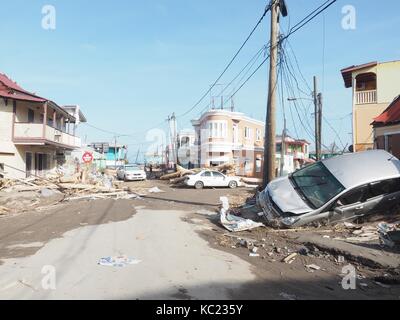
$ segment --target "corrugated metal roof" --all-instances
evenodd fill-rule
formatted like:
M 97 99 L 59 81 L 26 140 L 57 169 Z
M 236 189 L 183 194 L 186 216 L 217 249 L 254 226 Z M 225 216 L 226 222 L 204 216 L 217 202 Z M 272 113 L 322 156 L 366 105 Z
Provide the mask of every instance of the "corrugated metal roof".
M 375 126 L 379 126 L 398 123 L 400 122 L 400 94 L 389 106 L 383 113 L 374 119 L 373 125 Z

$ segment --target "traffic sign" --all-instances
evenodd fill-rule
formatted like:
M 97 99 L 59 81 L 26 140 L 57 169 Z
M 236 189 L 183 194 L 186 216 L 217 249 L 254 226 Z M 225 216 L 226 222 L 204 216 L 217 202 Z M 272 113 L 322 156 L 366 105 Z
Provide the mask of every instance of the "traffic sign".
M 85 152 L 82 157 L 83 162 L 86 163 L 90 163 L 92 162 L 94 158 L 93 159 L 93 154 L 90 152 Z

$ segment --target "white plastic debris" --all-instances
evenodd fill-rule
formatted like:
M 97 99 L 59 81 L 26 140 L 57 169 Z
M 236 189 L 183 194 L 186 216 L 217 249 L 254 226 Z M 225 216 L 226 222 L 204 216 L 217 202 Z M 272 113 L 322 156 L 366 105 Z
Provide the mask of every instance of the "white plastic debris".
M 319 270 L 322 268 L 317 265 L 313 264 L 310 265 L 307 265 L 306 268 L 318 271 Z
M 123 255 L 123 256 L 101 258 L 98 263 L 99 265 L 113 267 L 124 267 L 128 265 L 132 265 L 137 264 L 141 262 L 142 261 L 137 259 L 126 257 L 128 256 Z
M 163 193 L 166 191 L 163 191 L 157 187 L 152 187 L 154 188 L 151 188 L 147 191 L 150 193 Z
M 227 197 L 221 197 L 220 200 L 222 204 L 222 208 L 220 214 L 220 220 L 222 225 L 228 230 L 232 232 L 236 232 L 248 230 L 265 226 L 261 223 L 257 223 L 249 219 L 246 219 L 229 214 L 229 201 Z

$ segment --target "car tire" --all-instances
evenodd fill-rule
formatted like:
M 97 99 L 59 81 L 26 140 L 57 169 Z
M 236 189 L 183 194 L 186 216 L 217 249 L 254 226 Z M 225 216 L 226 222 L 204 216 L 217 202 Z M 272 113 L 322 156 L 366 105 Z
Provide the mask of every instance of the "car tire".
M 230 187 L 228 188 L 234 189 L 238 187 L 238 183 L 235 181 L 230 181 L 228 186 Z
M 200 181 L 199 181 L 197 182 L 196 182 L 194 186 L 195 188 L 195 189 L 199 190 L 204 188 L 204 183 Z

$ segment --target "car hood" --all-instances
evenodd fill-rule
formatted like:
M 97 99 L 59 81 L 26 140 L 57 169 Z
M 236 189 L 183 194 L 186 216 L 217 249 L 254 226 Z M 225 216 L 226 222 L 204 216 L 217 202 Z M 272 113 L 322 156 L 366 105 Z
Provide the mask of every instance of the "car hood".
M 288 213 L 292 213 L 296 215 L 302 215 L 313 210 L 307 205 L 294 188 L 289 179 L 289 177 L 284 177 L 275 180 L 270 183 L 267 188 L 269 195 L 278 207 L 284 212 Z

